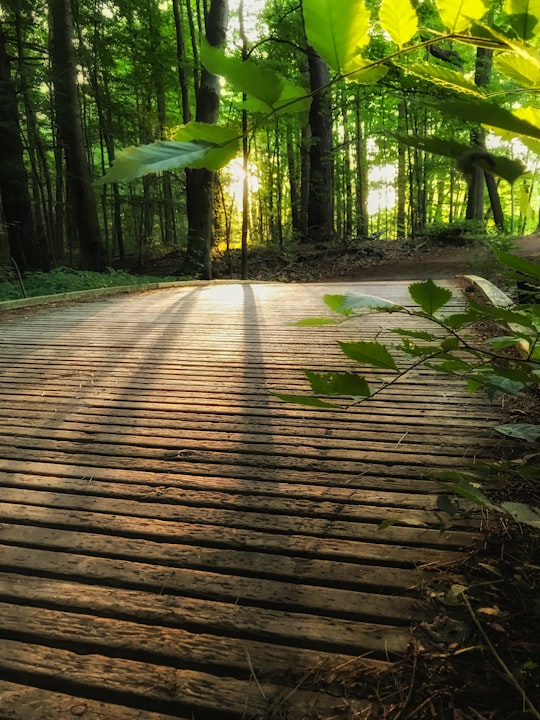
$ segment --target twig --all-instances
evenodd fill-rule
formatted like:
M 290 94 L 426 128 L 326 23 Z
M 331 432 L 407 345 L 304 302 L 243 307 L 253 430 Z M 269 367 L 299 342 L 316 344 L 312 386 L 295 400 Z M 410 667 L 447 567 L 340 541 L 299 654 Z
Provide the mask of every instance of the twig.
M 415 649 L 411 678 L 407 695 L 404 702 L 401 706 L 399 711 L 393 720 L 399 720 L 402 716 L 410 701 L 411 700 L 415 684 L 418 656 L 418 651 L 416 647 Z
M 521 697 L 524 703 L 529 709 L 533 716 L 538 720 L 540 720 L 540 713 L 527 695 L 525 690 L 515 677 L 495 648 L 476 615 L 469 600 L 464 593 L 462 595 L 463 601 L 469 612 L 474 623 L 486 644 L 502 669 L 507 679 L 517 690 Z
M 267 698 L 262 687 L 261 686 L 256 675 L 247 647 L 244 642 L 242 644 L 250 672 L 251 676 L 252 676 L 263 699 L 267 702 Z

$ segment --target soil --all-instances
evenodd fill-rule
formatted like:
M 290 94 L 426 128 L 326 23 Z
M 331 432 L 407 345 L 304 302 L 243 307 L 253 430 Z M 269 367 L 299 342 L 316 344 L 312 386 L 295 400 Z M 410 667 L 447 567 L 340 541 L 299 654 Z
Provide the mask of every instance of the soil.
M 248 258 L 248 279 L 258 281 L 310 282 L 403 279 L 408 280 L 450 277 L 465 273 L 472 273 L 490 277 L 496 274 L 496 260 L 492 249 L 483 241 L 468 241 L 431 244 L 381 240 L 367 240 L 358 244 L 350 243 L 320 247 L 299 245 L 292 249 L 281 249 L 276 247 L 250 248 Z M 184 275 L 184 257 L 181 251 L 173 251 L 163 257 L 144 260 L 144 272 L 159 276 Z M 214 254 L 213 271 L 215 279 L 241 278 L 241 258 L 239 249 Z M 540 259 L 540 233 L 508 242 L 508 251 L 530 259 Z M 123 268 L 136 273 L 137 269 L 131 262 L 121 264 Z

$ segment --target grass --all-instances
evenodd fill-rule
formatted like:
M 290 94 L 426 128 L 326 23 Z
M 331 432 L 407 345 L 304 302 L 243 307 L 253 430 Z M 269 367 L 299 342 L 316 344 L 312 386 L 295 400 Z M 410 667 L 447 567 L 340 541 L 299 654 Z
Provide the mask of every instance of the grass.
M 47 272 L 38 272 L 28 273 L 23 280 L 25 290 L 28 297 L 61 294 L 69 292 L 121 286 L 138 285 L 149 283 L 168 282 L 183 280 L 191 278 L 174 276 L 160 277 L 141 275 L 132 275 L 122 270 L 118 271 L 111 269 L 104 273 L 76 270 L 63 267 Z M 3 277 L 0 270 L 0 301 L 16 300 L 24 297 L 21 287 L 15 275 L 10 271 L 6 272 Z

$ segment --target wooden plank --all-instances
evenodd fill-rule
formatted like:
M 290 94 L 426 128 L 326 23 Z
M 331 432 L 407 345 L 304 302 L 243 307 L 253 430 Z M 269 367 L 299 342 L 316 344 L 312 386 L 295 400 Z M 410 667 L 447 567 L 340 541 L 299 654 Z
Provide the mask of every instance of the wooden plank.
M 256 576 L 332 587 L 344 587 L 360 590 L 390 588 L 404 592 L 414 589 L 422 582 L 420 571 L 398 567 L 384 566 L 358 562 L 341 563 L 317 558 L 306 558 L 249 550 L 244 551 L 167 543 L 127 537 L 120 539 L 117 535 L 99 534 L 26 526 L 22 532 L 20 525 L 9 525 L 4 522 L 0 526 L 0 540 L 2 544 L 23 547 L 43 548 L 67 552 L 74 548 L 82 553 L 96 557 L 113 557 L 117 559 L 137 560 L 143 557 L 148 561 L 157 564 L 187 568 L 228 572 L 238 575 Z
M 310 713 L 329 712 L 345 706 L 345 702 L 324 693 L 296 690 L 270 683 L 262 683 L 260 687 L 249 680 L 237 680 L 230 677 L 222 678 L 207 673 L 99 655 L 83 655 L 72 651 L 10 640 L 3 640 L 0 646 L 0 658 L 7 680 L 24 677 L 39 682 L 45 680 L 50 688 L 58 691 L 67 687 L 84 688 L 89 695 L 98 694 L 106 701 L 132 705 L 137 703 L 144 709 L 149 710 L 154 707 L 161 707 L 165 712 L 178 713 L 200 712 L 203 716 L 210 712 L 217 718 L 243 715 L 246 711 L 252 716 L 264 716 L 274 707 L 295 717 L 305 717 Z
M 375 524 L 349 523 L 348 532 L 344 533 L 338 522 L 314 521 L 261 515 L 262 522 L 257 526 L 245 521 L 244 513 L 234 514 L 234 532 L 224 533 L 223 528 L 231 528 L 230 523 L 214 525 L 199 516 L 197 521 L 190 523 L 181 520 L 160 520 L 146 514 L 143 502 L 138 515 L 129 516 L 78 510 L 35 507 L 9 503 L 0 503 L 0 520 L 10 523 L 15 519 L 24 525 L 33 524 L 39 526 L 78 528 L 88 531 L 111 533 L 125 536 L 144 537 L 158 541 L 202 544 L 221 547 L 258 549 L 264 551 L 307 556 L 318 555 L 327 559 L 372 559 L 383 564 L 410 566 L 417 564 L 450 564 L 461 555 L 454 550 L 471 546 L 479 537 L 470 532 L 391 526 L 381 532 Z
M 192 714 L 182 716 L 165 714 L 122 705 L 107 703 L 97 700 L 25 685 L 0 679 L 0 711 L 3 717 L 12 720 L 72 720 L 79 718 L 86 720 L 140 720 L 193 720 Z
M 7 603 L 37 605 L 62 610 L 66 608 L 87 613 L 169 627 L 178 627 L 193 632 L 219 635 L 224 638 L 237 637 L 249 643 L 256 641 L 325 652 L 360 656 L 368 653 L 377 659 L 385 660 L 405 652 L 410 642 L 410 632 L 407 626 L 391 625 L 353 620 L 257 607 L 237 603 L 185 597 L 147 590 L 105 586 L 77 580 L 19 574 L 15 571 L 0 574 L 0 600 Z
M 103 655 L 111 654 L 177 667 L 207 669 L 215 674 L 244 679 L 254 672 L 258 679 L 294 686 L 303 676 L 323 666 L 326 672 L 334 672 L 345 663 L 352 665 L 357 658 L 352 655 L 316 651 L 302 648 L 295 649 L 293 666 L 291 647 L 232 637 L 190 632 L 181 628 L 147 624 L 130 620 L 98 616 L 94 613 L 69 612 L 25 605 L 14 605 L 0 602 L 0 631 L 9 636 L 24 628 L 25 640 L 31 642 L 44 641 L 48 646 L 58 642 L 63 647 L 87 653 L 92 652 Z M 390 663 L 366 658 L 357 665 L 379 671 L 389 667 Z
M 1 566 L 12 571 L 25 571 L 30 574 L 46 574 L 80 580 L 84 578 L 100 584 L 206 599 L 218 602 L 249 605 L 260 608 L 317 614 L 325 617 L 348 618 L 363 622 L 385 623 L 392 622 L 402 625 L 422 619 L 425 615 L 425 607 L 415 599 L 402 596 L 388 596 L 373 592 L 316 586 L 243 575 L 239 576 L 213 571 L 202 571 L 149 563 L 88 556 L 81 554 L 2 545 Z

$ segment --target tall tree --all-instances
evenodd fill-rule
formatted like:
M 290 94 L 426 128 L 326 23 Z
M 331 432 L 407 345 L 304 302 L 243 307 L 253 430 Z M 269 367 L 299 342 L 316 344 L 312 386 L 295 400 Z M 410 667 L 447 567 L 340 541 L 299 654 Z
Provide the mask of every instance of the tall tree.
M 6 225 L 10 254 L 21 269 L 29 269 L 39 265 L 35 250 L 35 230 L 29 186 L 19 122 L 18 100 L 11 69 L 12 60 L 8 51 L 8 42 L 4 24 L 0 22 L 0 130 L 2 137 L 0 144 L 0 191 L 3 215 Z
M 71 0 L 48 0 L 48 4 L 51 34 L 50 47 L 51 66 L 53 79 L 56 121 L 65 159 L 67 188 L 72 213 L 71 218 L 78 234 L 81 268 L 100 271 L 106 267 L 106 257 L 99 224 L 96 205 L 87 158 L 82 125 L 77 82 L 77 62 L 73 40 L 73 26 Z
M 212 266 L 211 255 L 214 201 L 215 172 L 205 169 L 197 169 L 189 172 L 186 179 L 186 194 L 188 221 L 189 226 L 188 233 L 187 262 L 188 268 L 205 279 L 212 279 Z M 197 95 L 196 121 L 213 124 L 217 122 L 219 111 L 220 84 L 217 76 L 211 74 L 203 66 L 200 85 Z M 206 19 L 206 38 L 211 46 L 220 47 L 225 43 L 228 20 L 228 0 L 212 0 Z
M 334 234 L 333 192 L 334 170 L 332 147 L 332 106 L 331 93 L 328 87 L 330 78 L 327 64 L 313 48 L 308 47 L 308 55 L 310 86 L 313 96 L 309 116 L 309 122 L 311 129 L 310 162 L 310 174 L 307 229 L 309 234 L 306 240 L 319 243 L 331 240 Z

